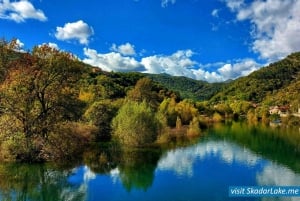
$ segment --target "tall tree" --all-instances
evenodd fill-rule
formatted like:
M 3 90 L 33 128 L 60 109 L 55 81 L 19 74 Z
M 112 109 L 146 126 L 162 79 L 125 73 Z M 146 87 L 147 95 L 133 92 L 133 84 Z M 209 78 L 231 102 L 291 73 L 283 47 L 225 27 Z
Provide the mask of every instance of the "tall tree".
M 22 54 L 19 59 L 15 60 L 13 65 L 14 67 L 9 69 L 3 82 L 0 87 L 1 108 L 5 108 L 5 113 L 13 116 L 21 122 L 22 129 L 27 139 L 37 135 L 46 138 L 49 131 L 55 124 L 62 120 L 66 120 L 73 119 L 77 117 L 75 106 L 79 105 L 78 98 L 78 91 L 74 87 L 81 75 L 79 63 L 73 56 L 67 53 L 59 51 L 48 46 L 45 45 L 34 48 L 32 54 Z

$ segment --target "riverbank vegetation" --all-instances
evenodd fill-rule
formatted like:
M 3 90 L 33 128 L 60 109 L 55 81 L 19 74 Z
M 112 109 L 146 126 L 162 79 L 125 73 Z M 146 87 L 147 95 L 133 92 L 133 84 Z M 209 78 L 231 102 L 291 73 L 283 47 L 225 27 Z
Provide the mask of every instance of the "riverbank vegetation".
M 169 79 L 176 84 L 177 77 L 149 75 L 138 73 L 126 73 L 106 72 L 83 63 L 73 55 L 44 45 L 34 47 L 30 52 L 24 52 L 19 49 L 15 39 L 9 42 L 2 40 L 0 46 L 0 161 L 25 161 L 29 162 L 63 160 L 72 160 L 81 156 L 83 150 L 98 143 L 111 143 L 117 148 L 157 146 L 200 136 L 203 129 L 212 123 L 221 122 L 227 119 L 247 119 L 250 123 L 255 124 L 260 121 L 267 124 L 278 121 L 290 125 L 299 125 L 297 109 L 299 105 L 300 53 L 295 53 L 280 61 L 253 73 L 246 77 L 225 83 L 210 84 L 180 77 L 180 85 L 185 85 L 186 93 L 182 93 L 183 89 L 176 85 L 169 89 L 166 83 Z M 105 161 L 108 156 L 103 154 L 99 160 Z M 276 106 L 277 110 L 271 111 L 271 107 Z M 189 96 L 193 93 L 191 89 L 195 92 L 195 96 Z

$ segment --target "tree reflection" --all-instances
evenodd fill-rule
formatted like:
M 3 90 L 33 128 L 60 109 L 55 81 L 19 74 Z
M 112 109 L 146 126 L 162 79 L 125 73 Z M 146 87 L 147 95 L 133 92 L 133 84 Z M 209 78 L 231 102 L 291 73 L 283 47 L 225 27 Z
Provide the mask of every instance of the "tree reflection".
M 63 171 L 55 169 L 46 165 L 41 165 L 39 164 L 35 165 L 13 164 L 2 164 L 0 167 L 0 200 L 9 200 L 28 201 L 26 200 L 35 201 L 63 201 L 67 200 L 74 201 L 78 201 L 85 200 L 85 190 L 80 186 L 71 185 L 67 179 L 71 172 L 66 170 Z
M 125 150 L 122 155 L 122 159 L 120 165 L 119 163 L 120 178 L 126 190 L 130 192 L 133 188 L 140 189 L 146 191 L 152 185 L 154 178 L 154 172 L 157 166 L 159 159 L 161 155 L 161 150 L 154 150 L 150 151 L 148 150 L 143 151 L 139 150 Z
M 106 144 L 97 145 L 93 147 L 92 147 L 83 154 L 83 158 L 84 162 L 93 172 L 102 174 L 106 174 L 110 173 L 111 170 L 117 167 L 117 166 L 120 162 L 121 154 L 121 150 L 118 145 L 112 143 L 108 143 Z
M 93 172 L 103 174 L 108 174 L 114 169 L 118 168 L 118 175 L 124 187 L 127 191 L 131 191 L 133 189 L 141 189 L 145 191 L 152 185 L 154 178 L 154 172 L 157 166 L 159 160 L 163 152 L 159 149 L 121 149 L 117 146 L 113 144 L 106 144 L 108 145 L 97 146 L 90 150 L 84 153 L 84 162 Z
M 241 122 L 231 122 L 226 125 L 218 124 L 213 127 L 209 132 L 209 134 L 218 137 L 229 139 L 242 146 L 244 146 L 257 153 L 271 160 L 287 166 L 296 172 L 300 173 L 300 163 L 299 159 L 300 155 L 300 136 L 295 128 L 273 128 L 262 125 L 251 126 Z

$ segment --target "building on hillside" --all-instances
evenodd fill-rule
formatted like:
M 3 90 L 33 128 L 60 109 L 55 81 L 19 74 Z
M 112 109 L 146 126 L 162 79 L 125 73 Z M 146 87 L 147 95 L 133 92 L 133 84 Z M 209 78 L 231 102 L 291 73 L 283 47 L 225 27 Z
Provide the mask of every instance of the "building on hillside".
M 284 106 L 271 106 L 269 109 L 269 113 L 270 115 L 277 114 L 281 116 L 279 117 L 287 117 L 285 116 L 289 115 L 289 111 L 290 107 L 286 105 Z
M 92 67 L 92 72 L 94 73 L 98 73 L 102 71 L 102 69 L 98 67 Z

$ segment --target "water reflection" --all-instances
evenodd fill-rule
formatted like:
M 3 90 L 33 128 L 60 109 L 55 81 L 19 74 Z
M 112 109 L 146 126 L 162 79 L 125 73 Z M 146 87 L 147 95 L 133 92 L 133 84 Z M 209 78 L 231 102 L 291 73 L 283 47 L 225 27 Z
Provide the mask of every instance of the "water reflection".
M 278 165 L 279 164 L 270 163 L 265 166 L 263 170 L 256 175 L 257 183 L 258 185 L 267 186 L 299 186 L 300 184 L 300 175 L 295 173 L 286 167 Z M 299 201 L 300 199 L 299 197 L 282 197 L 276 198 L 272 197 L 274 198 L 262 198 L 262 201 Z
M 68 200 L 72 201 L 85 200 L 86 193 L 86 189 L 79 186 L 75 186 L 70 184 L 67 180 L 70 172 L 68 171 L 56 170 L 51 167 L 42 165 L 32 165 L 10 164 L 6 164 L 4 165 L 0 165 L 0 200 L 14 200 L 23 201 L 27 200 L 36 201 L 45 201 L 43 200 L 52 201 L 63 201 Z
M 282 134 L 280 129 L 274 130 L 232 123 L 228 125 L 220 125 L 210 129 L 207 136 L 199 140 L 197 144 L 164 151 L 157 148 L 144 150 L 120 150 L 113 147 L 98 147 L 94 150 L 89 150 L 85 155 L 83 164 L 67 168 L 62 168 L 50 165 L 39 165 L 5 164 L 0 165 L 0 200 L 22 200 L 26 201 L 45 200 L 53 201 L 66 200 L 74 201 L 113 200 L 217 200 L 239 200 L 228 198 L 228 186 L 237 185 L 300 185 L 299 138 L 298 129 L 296 129 L 296 136 L 291 132 L 285 130 Z M 297 198 L 250 198 L 251 201 L 262 200 L 289 200 L 293 201 Z
M 279 164 L 270 163 L 265 166 L 263 170 L 257 174 L 257 183 L 260 185 L 266 185 L 277 186 L 281 185 L 286 186 L 295 186 L 300 185 L 300 175 L 295 173 L 286 167 L 278 165 Z
M 215 157 L 230 165 L 234 162 L 242 163 L 248 166 L 255 166 L 260 159 L 256 154 L 251 152 L 248 148 L 242 148 L 230 142 L 226 141 L 214 141 L 208 140 L 208 141 L 200 143 L 191 147 L 186 148 L 182 148 L 167 152 L 160 160 L 158 164 L 158 170 L 172 170 L 178 174 L 179 176 L 184 175 L 189 177 L 193 176 L 193 166 L 196 160 L 203 160 L 210 157 Z
M 123 184 L 127 191 L 134 189 L 132 188 L 146 190 L 152 185 L 154 178 L 154 172 L 161 154 L 160 151 L 125 151 L 122 158 L 121 162 L 118 167 L 119 173 L 120 171 L 119 177 Z

